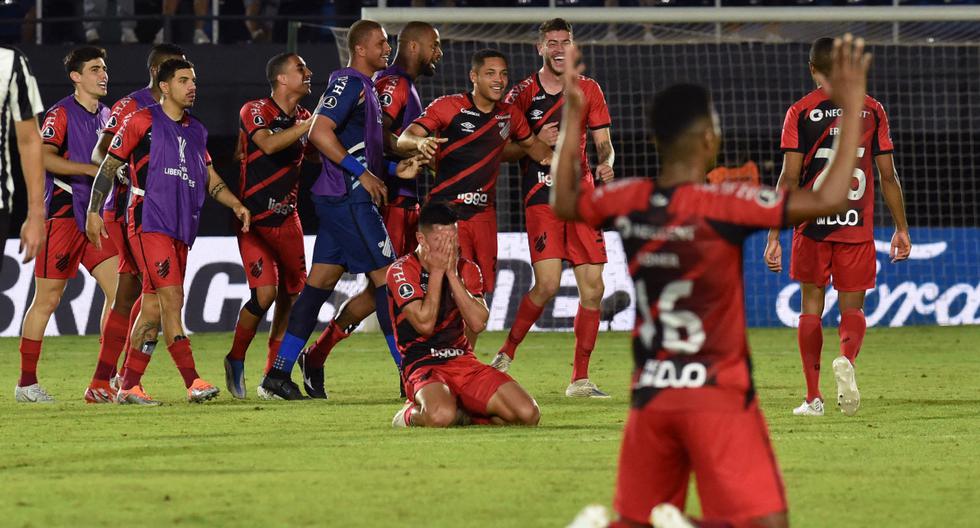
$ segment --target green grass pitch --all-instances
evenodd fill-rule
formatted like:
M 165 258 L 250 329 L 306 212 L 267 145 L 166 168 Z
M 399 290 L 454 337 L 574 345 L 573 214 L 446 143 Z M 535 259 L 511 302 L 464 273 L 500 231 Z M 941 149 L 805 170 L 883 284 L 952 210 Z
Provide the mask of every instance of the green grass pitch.
M 12 393 L 18 366 L 16 339 L 1 339 L 0 381 L 0 526 L 434 526 L 562 527 L 587 503 L 611 504 L 621 429 L 628 407 L 629 335 L 603 332 L 593 357 L 592 378 L 614 398 L 594 401 L 569 400 L 563 396 L 572 357 L 572 334 L 531 333 L 519 353 L 511 372 L 536 398 L 543 412 L 540 428 L 460 428 L 448 430 L 392 430 L 390 420 L 400 406 L 393 367 L 378 335 L 357 335 L 339 347 L 327 363 L 328 402 L 265 402 L 253 397 L 264 357 L 264 336 L 260 334 L 249 354 L 249 400 L 235 402 L 224 391 L 218 401 L 203 405 L 183 404 L 184 389 L 166 350 L 159 350 L 144 381 L 149 394 L 168 403 L 158 409 L 83 404 L 81 397 L 94 366 L 98 344 L 94 337 L 47 338 L 39 369 L 40 380 L 60 402 L 50 406 L 14 404 Z M 824 418 L 795 418 L 789 411 L 800 402 L 804 388 L 792 329 L 751 331 L 757 384 L 788 490 L 792 525 L 810 527 L 979 526 L 980 506 L 980 327 L 870 329 L 857 367 L 863 402 L 858 416 L 846 418 L 830 405 Z M 232 338 L 229 334 L 192 336 L 199 370 L 205 378 L 224 387 L 221 359 Z M 822 389 L 831 401 L 835 392 L 830 363 L 836 354 L 836 329 L 826 329 Z M 487 361 L 505 335 L 495 332 L 481 337 L 478 355 Z

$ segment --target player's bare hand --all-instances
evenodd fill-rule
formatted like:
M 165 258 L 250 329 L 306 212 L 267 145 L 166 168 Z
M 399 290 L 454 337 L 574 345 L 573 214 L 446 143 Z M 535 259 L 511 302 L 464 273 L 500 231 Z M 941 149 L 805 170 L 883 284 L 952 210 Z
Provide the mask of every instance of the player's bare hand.
M 37 254 L 43 249 L 45 242 L 45 222 L 43 216 L 30 214 L 22 225 L 20 232 L 20 242 L 18 251 L 24 253 L 23 263 L 27 263 L 34 259 Z
M 558 121 L 545 124 L 537 134 L 538 139 L 550 147 L 553 147 L 557 141 L 559 133 Z
M 867 75 L 872 59 L 871 54 L 864 51 L 865 43 L 863 38 L 855 38 L 848 32 L 843 37 L 835 39 L 832 55 L 832 72 L 829 79 L 821 75 L 817 75 L 817 80 L 824 88 L 834 103 L 843 108 L 859 109 L 863 106 L 866 93 Z
M 423 137 L 417 143 L 417 150 L 427 158 L 434 158 L 439 147 L 439 145 L 447 142 L 449 138 Z
M 891 240 L 890 254 L 892 263 L 908 259 L 910 254 L 912 245 L 908 231 L 896 231 Z
M 439 271 L 444 272 L 449 269 L 450 255 L 448 249 L 451 243 L 450 233 L 436 232 L 430 239 L 430 245 L 428 257 L 428 262 L 431 272 Z
M 248 208 L 242 204 L 239 204 L 233 207 L 233 211 L 237 219 L 242 223 L 242 227 L 241 232 L 246 233 L 250 230 L 251 214 Z
M 364 189 L 370 194 L 373 202 L 379 206 L 387 205 L 387 187 L 382 181 L 369 171 L 365 171 L 359 178 L 359 180 Z
M 764 251 L 764 259 L 767 266 L 770 271 L 777 273 L 782 272 L 782 254 L 781 245 L 778 239 L 772 240 L 771 238 L 768 242 Z
M 102 248 L 102 243 L 101 241 L 103 238 L 108 239 L 108 234 L 104 224 L 103 218 L 97 213 L 89 212 L 86 218 L 86 236 L 91 243 L 101 250 Z
M 416 178 L 421 167 L 427 160 L 423 155 L 419 154 L 399 161 L 396 168 L 396 176 L 401 179 L 412 179 Z
M 452 275 L 455 275 L 457 271 L 460 252 L 458 241 L 458 233 L 454 230 L 448 234 L 446 248 L 448 260 L 448 265 L 447 272 Z
M 581 55 L 576 45 L 572 44 L 565 48 L 565 62 L 567 66 L 561 76 L 563 83 L 563 94 L 565 110 L 573 110 L 580 111 L 585 106 L 585 97 L 579 85 L 579 77 L 585 70 L 585 66 L 580 61 Z
M 596 174 L 604 184 L 605 183 L 613 180 L 615 176 L 613 169 L 610 165 L 604 163 L 600 164 L 596 167 Z

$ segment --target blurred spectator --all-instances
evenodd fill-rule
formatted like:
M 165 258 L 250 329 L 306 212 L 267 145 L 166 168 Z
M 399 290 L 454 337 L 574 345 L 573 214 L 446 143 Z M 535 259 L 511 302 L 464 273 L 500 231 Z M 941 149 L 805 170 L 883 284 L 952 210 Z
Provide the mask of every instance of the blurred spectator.
M 124 44 L 139 43 L 135 32 L 136 22 L 131 18 L 134 14 L 134 5 L 133 0 L 116 0 L 116 13 L 120 23 L 121 31 L 120 41 Z M 108 10 L 108 0 L 84 0 L 83 7 L 85 17 L 105 17 Z M 103 21 L 87 21 L 83 23 L 86 41 L 91 44 L 97 43 L 101 41 L 99 30 Z
M 274 26 L 273 18 L 278 15 L 280 4 L 280 0 L 243 0 L 246 16 L 255 17 L 261 15 L 268 18 L 264 21 L 259 21 L 251 19 L 246 20 L 245 23 L 253 42 L 267 42 L 271 40 Z
M 208 44 L 212 42 L 204 30 L 205 26 L 205 19 L 199 19 L 195 21 L 195 30 L 193 40 L 194 44 Z M 165 17 L 175 15 L 180 4 L 181 0 L 163 0 L 162 13 Z M 207 16 L 208 12 L 208 0 L 193 0 L 193 4 L 194 14 L 199 17 Z M 161 28 L 157 33 L 154 39 L 154 44 L 158 44 L 163 43 L 164 39 L 165 28 Z

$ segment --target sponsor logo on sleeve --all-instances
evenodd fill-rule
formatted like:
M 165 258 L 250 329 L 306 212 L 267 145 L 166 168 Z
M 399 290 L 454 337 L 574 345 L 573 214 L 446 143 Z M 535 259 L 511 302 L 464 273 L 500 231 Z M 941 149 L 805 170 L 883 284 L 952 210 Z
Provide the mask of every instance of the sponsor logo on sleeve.
M 399 296 L 403 299 L 408 299 L 415 295 L 415 289 L 411 284 L 407 283 L 402 283 L 398 288 L 398 292 Z

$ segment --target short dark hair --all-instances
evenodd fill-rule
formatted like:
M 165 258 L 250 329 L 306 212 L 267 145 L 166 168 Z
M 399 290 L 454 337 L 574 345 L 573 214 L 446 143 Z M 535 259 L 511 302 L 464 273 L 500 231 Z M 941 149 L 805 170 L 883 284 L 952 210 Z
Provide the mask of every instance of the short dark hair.
M 76 72 L 81 73 L 84 63 L 97 59 L 106 59 L 107 55 L 105 50 L 101 48 L 93 46 L 83 46 L 72 49 L 66 56 L 63 61 L 65 67 L 66 73 Z
M 553 31 L 567 31 L 571 36 L 572 32 L 572 26 L 569 22 L 562 18 L 556 18 L 545 21 L 538 27 L 539 41 L 543 41 L 546 33 Z
M 420 228 L 429 229 L 436 225 L 451 225 L 457 222 L 458 216 L 453 206 L 446 202 L 428 202 L 421 209 L 418 222 Z
M 157 68 L 168 59 L 184 57 L 186 55 L 184 49 L 174 44 L 168 43 L 162 43 L 154 46 L 149 53 L 147 60 L 147 70 Z
M 711 98 L 707 89 L 702 86 L 694 84 L 675 84 L 657 93 L 649 110 L 649 124 L 652 133 L 659 147 L 669 147 L 691 126 L 698 120 L 704 118 L 711 119 Z
M 271 87 L 275 89 L 277 85 L 277 76 L 282 73 L 287 64 L 292 57 L 298 57 L 298 54 L 294 52 L 284 52 L 274 56 L 267 62 L 266 69 L 266 75 Z
M 160 67 L 157 82 L 169 82 L 174 76 L 176 71 L 183 69 L 191 69 L 195 66 L 190 62 L 183 59 L 169 59 L 161 64 Z
M 353 54 L 357 45 L 361 44 L 367 38 L 369 34 L 375 30 L 383 30 L 383 27 L 377 22 L 372 20 L 362 19 L 350 26 L 348 33 L 348 51 Z
M 477 51 L 472 55 L 471 62 L 471 68 L 475 71 L 479 70 L 487 59 L 492 58 L 501 58 L 506 64 L 507 60 L 506 56 L 498 50 L 492 49 L 482 49 Z
M 425 37 L 435 29 L 432 25 L 426 22 L 418 21 L 411 21 L 402 28 L 398 35 L 398 43 L 416 41 L 416 42 Z
M 815 40 L 812 45 L 809 54 L 809 63 L 813 65 L 814 69 L 818 72 L 828 76 L 832 73 L 832 55 L 834 43 L 834 39 L 829 37 L 822 37 Z

